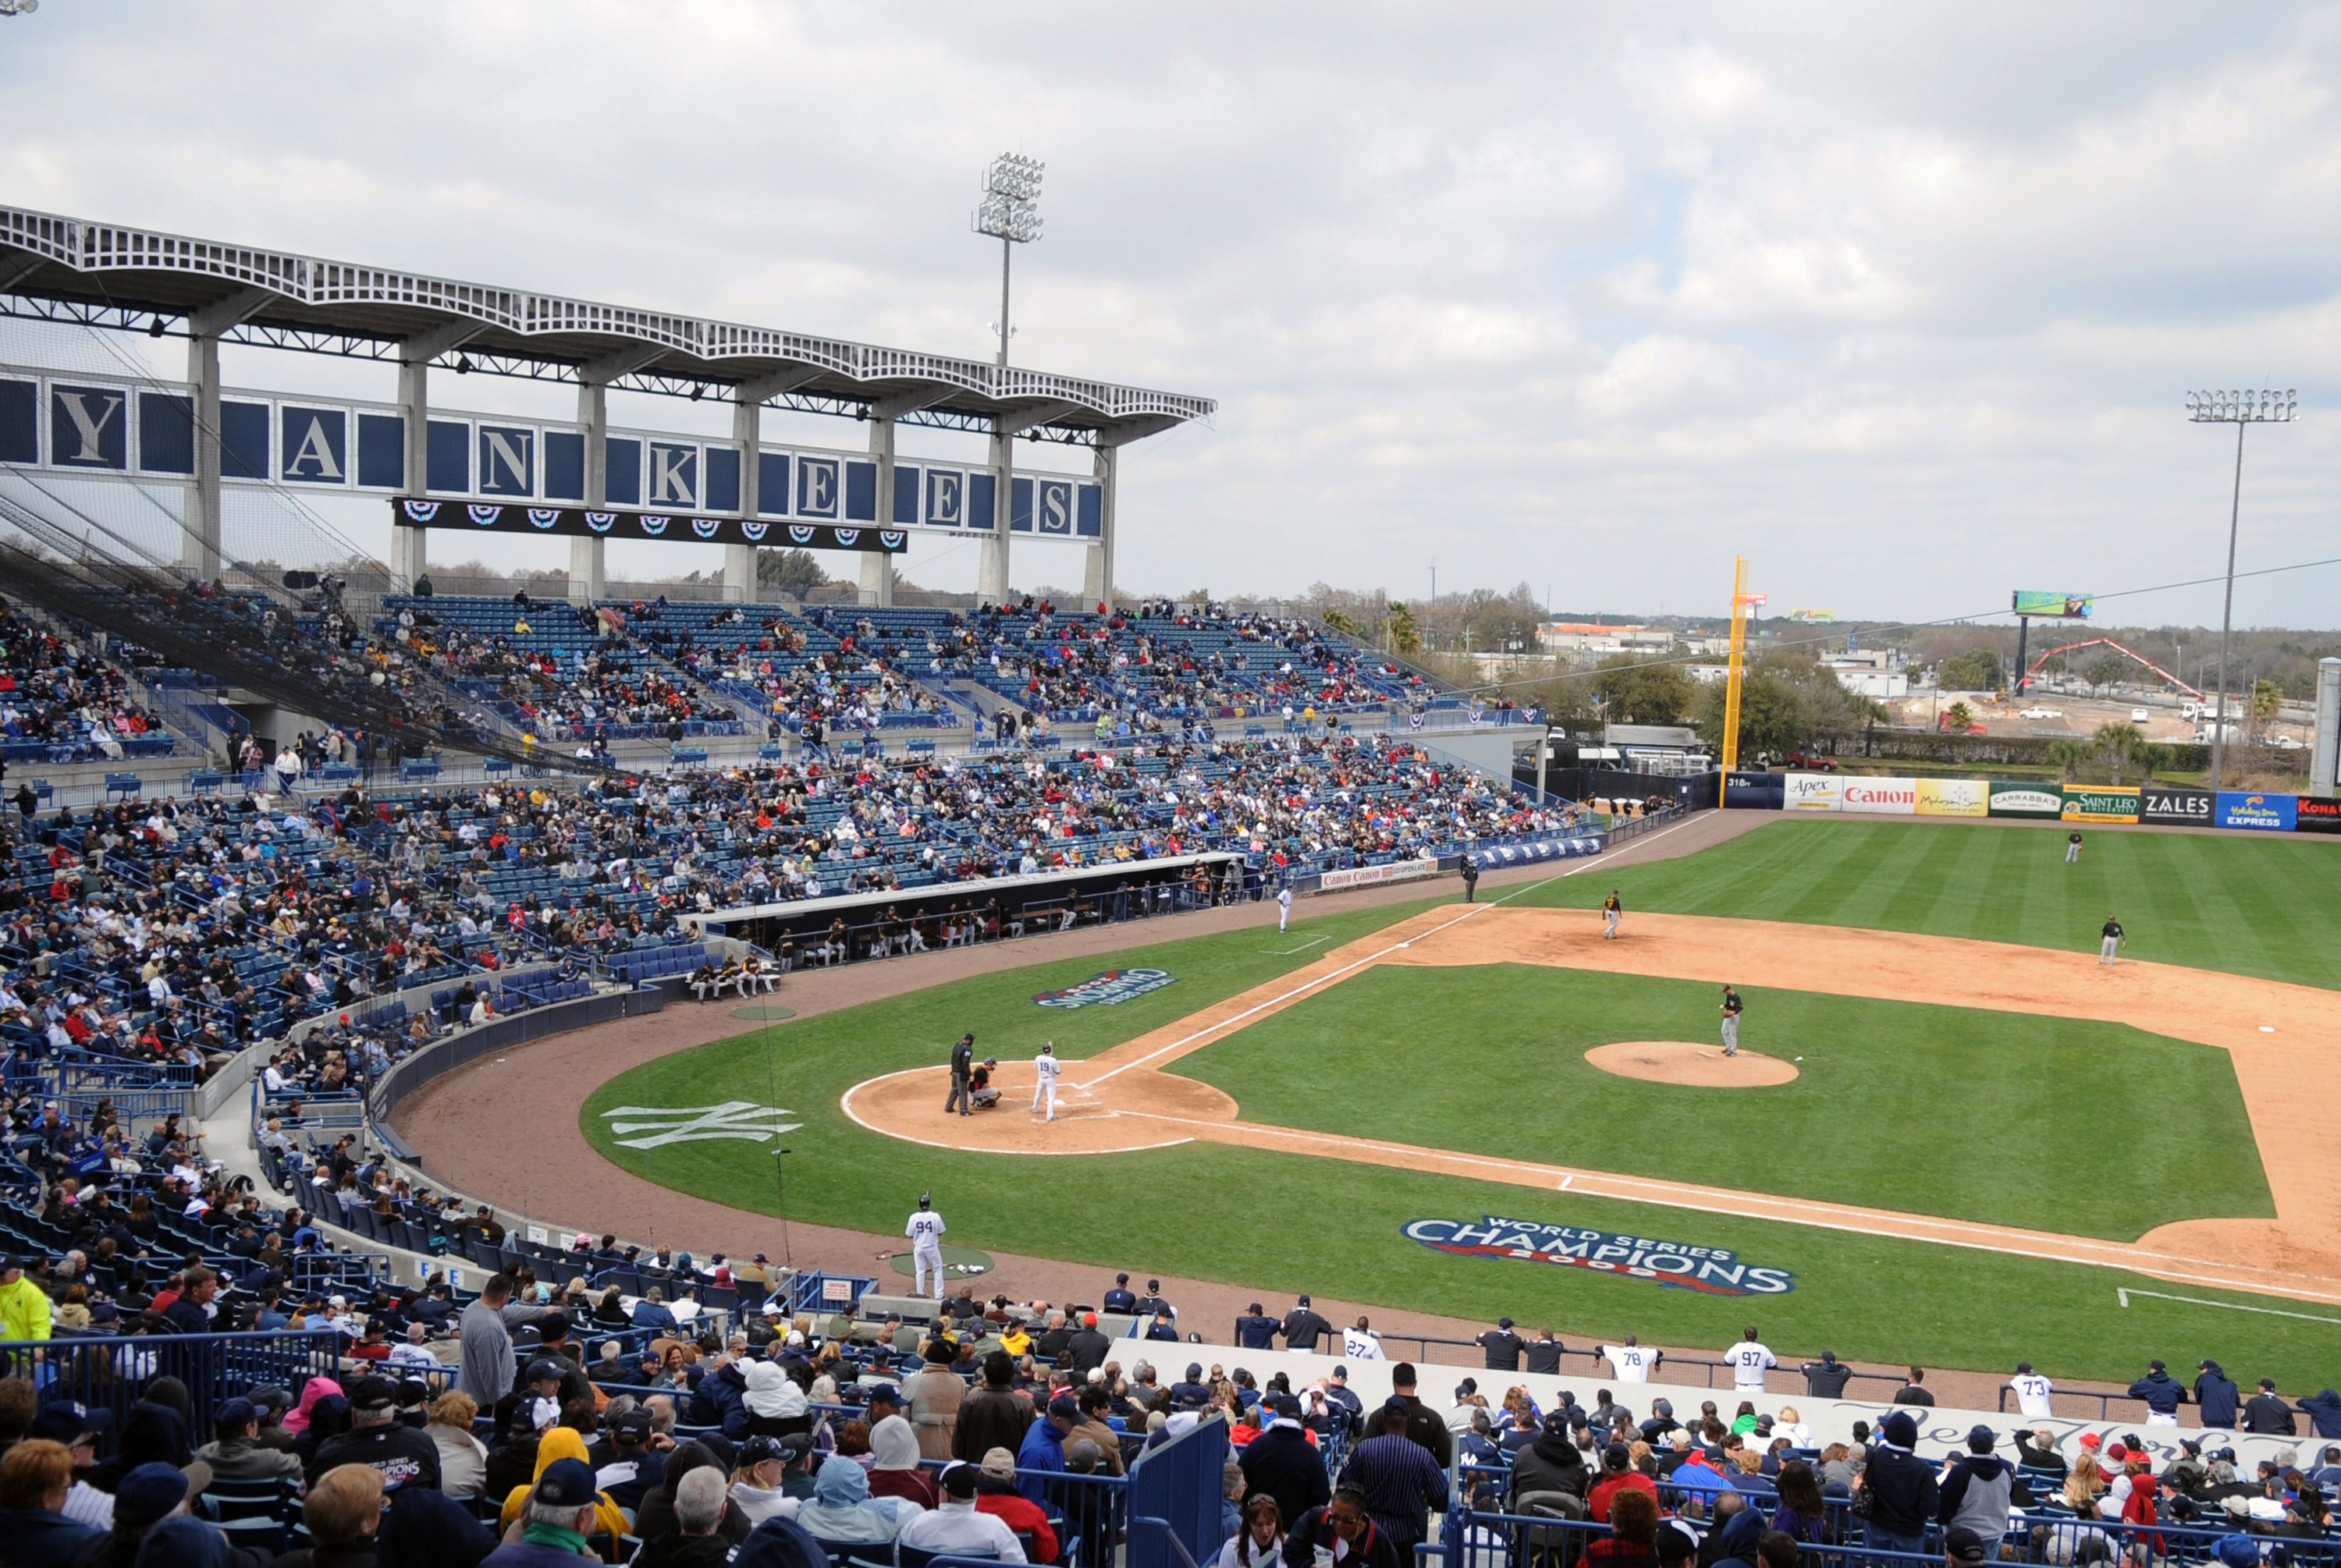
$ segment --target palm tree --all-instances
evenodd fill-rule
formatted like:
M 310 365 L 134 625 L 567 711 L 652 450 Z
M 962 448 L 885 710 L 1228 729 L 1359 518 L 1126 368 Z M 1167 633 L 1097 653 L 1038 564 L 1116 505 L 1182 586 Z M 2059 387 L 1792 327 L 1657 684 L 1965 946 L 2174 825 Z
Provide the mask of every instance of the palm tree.
M 1388 618 L 1385 623 L 1385 634 L 1390 651 L 1402 656 L 1412 654 L 1421 650 L 1421 641 L 1416 619 L 1410 606 L 1394 600 L 1388 607 Z
M 2095 761 L 2098 753 L 2091 746 L 2071 739 L 2060 739 L 2048 746 L 2044 752 L 2044 760 L 2049 765 L 2057 769 L 2061 782 L 2067 784 L 2074 782 L 2077 773 Z
M 2092 737 L 2090 749 L 2107 768 L 2111 784 L 2119 785 L 2127 768 L 2134 762 L 2144 762 L 2145 741 L 2134 726 L 2125 723 L 2108 723 L 2099 727 Z
M 1945 716 L 1952 729 L 1964 733 L 1973 722 L 1973 712 L 1964 700 L 1953 702 L 1947 711 Z

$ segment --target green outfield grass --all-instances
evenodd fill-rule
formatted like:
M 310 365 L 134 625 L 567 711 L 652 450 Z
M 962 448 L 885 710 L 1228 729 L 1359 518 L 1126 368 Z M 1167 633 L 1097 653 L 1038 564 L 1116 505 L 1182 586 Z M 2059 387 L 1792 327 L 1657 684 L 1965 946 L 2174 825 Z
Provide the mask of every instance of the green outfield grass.
M 1784 819 L 1693 857 L 1591 871 L 1524 895 L 1521 901 L 1591 908 L 1615 885 L 1630 912 L 1640 909 L 1904 930 L 2095 952 L 2103 920 L 2116 914 L 2126 927 L 2128 957 L 2341 989 L 2341 839 L 2308 835 L 2088 829 L 2079 864 L 2064 865 L 2064 832 L 1997 823 Z
M 2174 1219 L 2275 1213 L 2234 1073 L 2224 1051 L 2114 1025 L 1747 987 L 1743 1047 L 1803 1061 L 1797 1081 L 1754 1090 L 1686 1087 L 1626 1079 L 1587 1064 L 1585 1050 L 1618 1040 L 1718 1041 L 1715 987 L 1505 963 L 1469 968 L 1381 968 L 1362 972 L 1181 1059 L 1174 1070 L 1226 1089 L 1251 1120 L 1500 1156 L 2124 1240 Z M 2076 1203 L 2072 1170 L 2127 1167 L 2127 1178 Z M 2157 1159 L 2132 1165 L 2139 1126 L 2159 1127 Z

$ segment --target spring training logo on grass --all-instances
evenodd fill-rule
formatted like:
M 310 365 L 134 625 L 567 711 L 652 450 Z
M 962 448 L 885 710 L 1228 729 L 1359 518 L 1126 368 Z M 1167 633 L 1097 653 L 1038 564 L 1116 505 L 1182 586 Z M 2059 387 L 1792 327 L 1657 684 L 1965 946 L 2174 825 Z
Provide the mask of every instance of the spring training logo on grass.
M 1032 1001 L 1043 1007 L 1075 1008 L 1091 1006 L 1112 1006 L 1173 983 L 1174 976 L 1159 968 L 1134 968 L 1107 970 L 1072 987 L 1034 994 Z
M 1748 1265 L 1728 1249 L 1700 1247 L 1604 1231 L 1486 1216 L 1479 1224 L 1451 1219 L 1419 1219 L 1403 1226 L 1403 1235 L 1431 1249 L 1456 1255 L 1509 1259 L 1615 1274 L 1717 1296 L 1787 1294 L 1795 1288 L 1795 1275 L 1789 1271 Z

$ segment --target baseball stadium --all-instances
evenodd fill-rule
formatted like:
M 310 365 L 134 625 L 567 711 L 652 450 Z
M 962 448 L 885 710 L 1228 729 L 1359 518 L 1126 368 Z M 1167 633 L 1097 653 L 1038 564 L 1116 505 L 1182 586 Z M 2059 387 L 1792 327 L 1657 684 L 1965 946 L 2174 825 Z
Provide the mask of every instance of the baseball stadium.
M 1767 573 L 1817 575 L 1778 519 L 1696 533 L 1637 618 L 1482 590 L 1209 592 L 1179 582 L 1286 569 L 1207 545 L 1290 393 L 1256 362 L 1164 348 L 1124 299 L 1061 371 L 1024 363 L 1013 287 L 1040 234 L 1045 163 L 1012 151 L 986 165 L 967 243 L 1001 274 L 983 353 L 959 353 L 952 285 L 867 296 L 840 280 L 902 243 L 792 233 L 786 289 L 722 235 L 589 298 L 573 236 L 536 227 L 494 282 L 403 259 L 483 253 L 418 225 L 389 256 L 250 234 L 232 187 L 154 205 L 220 220 L 207 233 L 49 209 L 141 190 L 18 171 L 48 201 L 0 208 L 0 1568 L 554 1568 L 570 1562 L 767 1568 L 1783 1568 L 2333 1564 L 2341 1539 L 2341 647 L 2236 620 L 2236 587 L 2334 562 L 2238 563 L 2246 429 L 2298 421 L 2297 390 L 2187 392 L 2183 418 L 2236 439 L 2224 576 L 2099 555 L 2102 592 L 2033 590 L 2035 560 L 1997 551 L 1988 611 L 1889 620 L 1770 610 Z M 116 25 L 0 0 L 0 37 L 56 71 Z M 1639 598 L 1649 561 L 1589 547 L 1568 559 L 1581 602 Z M 2109 620 L 2174 592 L 2224 596 L 2218 630 Z M 1320 498 L 1292 525 L 1338 561 L 1337 481 L 1277 473 Z M 779 46 L 690 5 L 674 25 L 713 55 Z M 1439 351 L 1489 367 L 1511 351 L 1450 314 Z M 1390 479 L 1411 544 L 1463 541 Z M 593 197 L 590 231 L 625 246 L 633 217 Z M 1257 353 L 1310 352 L 1282 321 Z M 1536 452 L 1565 474 L 1599 442 Z M 605 16 L 595 39 L 663 47 Z

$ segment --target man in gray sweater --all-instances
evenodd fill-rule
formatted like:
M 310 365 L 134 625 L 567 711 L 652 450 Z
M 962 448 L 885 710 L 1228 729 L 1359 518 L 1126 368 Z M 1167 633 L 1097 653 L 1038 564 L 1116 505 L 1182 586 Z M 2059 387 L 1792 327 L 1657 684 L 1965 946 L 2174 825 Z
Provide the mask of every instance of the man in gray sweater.
M 1961 1526 L 1973 1530 L 1985 1543 L 1987 1559 L 1996 1559 L 2007 1528 L 2015 1479 L 2013 1467 L 1994 1454 L 1995 1435 L 1990 1426 L 1977 1424 L 1967 1434 L 1968 1454 L 1953 1464 L 1939 1488 L 1938 1522 L 1947 1529 Z
M 513 1337 L 504 1324 L 503 1311 L 513 1291 L 513 1280 L 501 1272 L 486 1280 L 480 1296 L 463 1309 L 459 1321 L 460 1366 L 456 1387 L 477 1402 L 482 1411 L 491 1409 L 509 1390 L 516 1370 Z

